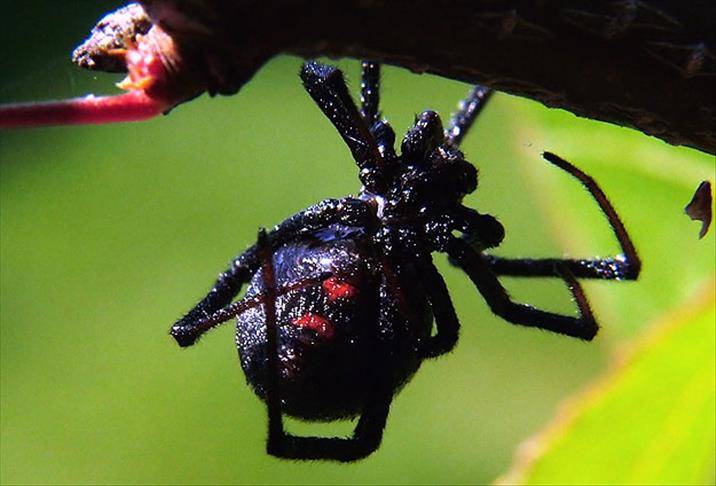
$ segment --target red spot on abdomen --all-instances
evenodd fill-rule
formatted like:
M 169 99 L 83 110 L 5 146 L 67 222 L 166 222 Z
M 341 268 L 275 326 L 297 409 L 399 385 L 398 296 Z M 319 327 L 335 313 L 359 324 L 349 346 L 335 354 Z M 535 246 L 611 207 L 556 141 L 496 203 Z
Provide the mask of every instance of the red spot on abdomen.
M 325 291 L 329 301 L 334 301 L 341 298 L 352 299 L 357 295 L 358 289 L 349 283 L 342 281 L 335 277 L 331 277 L 323 281 L 322 285 L 324 290 Z
M 308 313 L 292 320 L 291 323 L 296 326 L 309 328 L 316 332 L 321 338 L 328 340 L 332 339 L 334 332 L 334 327 L 330 320 L 321 315 Z

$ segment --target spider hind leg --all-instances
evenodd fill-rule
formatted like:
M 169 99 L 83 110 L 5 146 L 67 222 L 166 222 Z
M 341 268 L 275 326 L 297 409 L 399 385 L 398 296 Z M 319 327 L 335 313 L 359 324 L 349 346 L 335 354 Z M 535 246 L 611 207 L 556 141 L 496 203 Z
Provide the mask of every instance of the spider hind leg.
M 268 430 L 267 453 L 279 457 L 306 460 L 332 460 L 347 462 L 361 459 L 376 450 L 380 444 L 393 394 L 391 384 L 387 379 L 376 378 L 376 384 L 367 402 L 351 437 L 306 437 L 296 436 L 286 432 L 283 422 L 281 392 L 279 382 L 279 370 L 278 337 L 276 303 L 277 292 L 273 261 L 273 253 L 265 231 L 261 230 L 258 237 L 257 246 L 264 286 L 264 305 L 267 353 L 266 400 L 268 412 Z

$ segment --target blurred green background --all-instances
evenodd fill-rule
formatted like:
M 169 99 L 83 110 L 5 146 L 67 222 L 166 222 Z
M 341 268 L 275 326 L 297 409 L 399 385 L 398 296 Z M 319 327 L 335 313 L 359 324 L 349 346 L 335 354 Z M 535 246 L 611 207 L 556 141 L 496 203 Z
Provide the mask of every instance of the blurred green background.
M 437 256 L 463 324 L 460 344 L 452 354 L 425 364 L 393 404 L 381 450 L 364 461 L 348 465 L 285 462 L 265 455 L 265 408 L 247 387 L 236 356 L 231 323 L 210 333 L 195 347 L 181 351 L 167 334 L 170 324 L 198 300 L 232 257 L 254 241 L 259 226 L 270 226 L 312 203 L 358 190 L 356 171 L 346 147 L 303 90 L 298 79 L 299 58 L 283 57 L 271 61 L 236 97 L 210 99 L 205 96 L 176 109 L 169 117 L 141 124 L 40 129 L 0 132 L 0 249 L 1 389 L 0 482 L 18 483 L 488 483 L 508 468 L 518 444 L 548 422 L 559 402 L 604 370 L 613 354 L 653 320 L 675 308 L 714 274 L 714 235 L 697 241 L 698 226 L 681 211 L 701 179 L 714 178 L 714 157 L 688 149 L 672 147 L 636 132 L 582 119 L 507 95 L 496 95 L 462 146 L 480 170 L 480 187 L 467 203 L 502 220 L 508 234 L 498 254 L 531 256 L 612 254 L 618 249 L 602 215 L 578 183 L 540 160 L 541 150 L 555 151 L 596 177 L 631 230 L 644 261 L 643 278 L 637 283 L 588 282 L 584 285 L 604 329 L 592 344 L 510 325 L 493 316 L 466 277 Z M 0 33 L 0 102 L 56 98 L 113 91 L 117 77 L 83 72 L 68 64 L 68 55 L 99 17 L 120 2 L 0 1 L 5 23 Z M 469 87 L 458 82 L 387 67 L 383 77 L 383 111 L 398 133 L 407 129 L 415 113 L 429 107 L 447 116 Z M 575 312 L 563 284 L 556 281 L 504 279 L 514 297 L 560 312 Z M 324 434 L 349 431 L 353 424 L 317 425 L 289 422 L 292 431 Z M 358 85 L 358 62 L 345 59 L 339 63 L 355 89 Z

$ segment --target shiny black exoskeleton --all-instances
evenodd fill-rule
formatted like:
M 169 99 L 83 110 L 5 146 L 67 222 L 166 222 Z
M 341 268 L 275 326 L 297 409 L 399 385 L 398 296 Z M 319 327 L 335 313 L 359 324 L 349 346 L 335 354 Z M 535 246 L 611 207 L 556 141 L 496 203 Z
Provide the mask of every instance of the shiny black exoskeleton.
M 283 246 L 272 255 L 277 288 L 285 287 L 294 282 L 320 282 L 279 295 L 276 300 L 276 313 L 280 386 L 283 411 L 293 416 L 314 420 L 327 420 L 351 417 L 360 414 L 375 387 L 375 375 L 392 370 L 390 389 L 396 389 L 416 371 L 421 360 L 416 347 L 429 335 L 432 318 L 425 293 L 420 286 L 406 288 L 405 298 L 415 315 L 415 321 L 410 321 L 393 307 L 381 309 L 381 292 L 387 293 L 380 276 L 381 264 L 371 247 L 370 239 L 361 228 L 333 225 Z M 268 373 L 265 314 L 263 306 L 255 306 L 238 315 L 236 342 L 243 368 L 250 383 L 261 397 L 266 398 L 265 377 Z M 261 271 L 252 277 L 246 294 L 248 298 L 265 293 L 265 286 Z M 417 276 L 415 270 L 408 267 L 399 270 L 414 280 Z M 390 367 L 380 357 L 386 351 L 390 354 Z M 378 330 L 373 323 L 390 324 Z M 375 340 L 376 331 L 383 333 L 382 340 Z M 380 316 L 381 312 L 391 314 L 389 318 Z
M 601 206 L 624 253 L 608 259 L 507 259 L 485 254 L 485 250 L 498 246 L 504 236 L 503 226 L 493 217 L 462 205 L 463 197 L 477 189 L 477 171 L 459 149 L 460 143 L 491 93 L 483 87 L 474 87 L 445 130 L 437 113 L 425 110 L 403 138 L 399 155 L 394 151 L 395 133 L 379 113 L 379 66 L 364 61 L 360 110 L 353 102 L 339 69 L 309 61 L 300 71 L 305 88 L 344 139 L 358 166 L 362 186 L 358 196 L 325 200 L 287 219 L 268 233 L 261 231 L 257 243 L 233 260 L 206 297 L 172 327 L 171 333 L 182 347 L 191 345 L 207 330 L 237 315 L 236 343 L 248 382 L 267 404 L 269 417 L 268 452 L 281 458 L 353 460 L 366 456 L 379 446 L 393 396 L 418 368 L 422 360 L 449 352 L 457 342 L 459 323 L 445 283 L 432 262 L 432 252 L 443 252 L 469 276 L 494 313 L 512 323 L 535 327 L 591 341 L 598 329 L 577 278 L 636 279 L 641 264 L 625 228 L 603 192 L 589 176 L 554 154 L 544 153 L 545 159 L 579 179 Z M 580 313 L 577 317 L 555 314 L 512 301 L 497 276 L 560 277 L 571 290 Z M 351 438 L 298 437 L 284 432 L 282 413 L 310 420 L 328 420 L 360 416 Z M 249 283 L 245 297 L 232 303 L 244 283 Z

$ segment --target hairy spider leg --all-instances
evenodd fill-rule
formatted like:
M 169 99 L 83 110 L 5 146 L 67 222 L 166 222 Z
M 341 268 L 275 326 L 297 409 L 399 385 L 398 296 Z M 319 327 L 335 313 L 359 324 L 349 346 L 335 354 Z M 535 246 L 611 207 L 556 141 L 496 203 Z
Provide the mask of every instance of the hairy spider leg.
M 361 83 L 361 108 L 360 112 L 368 127 L 372 127 L 375 123 L 379 121 L 380 115 L 379 105 L 380 99 L 379 84 L 380 86 L 380 64 L 369 61 L 363 61 L 361 65 L 362 70 Z
M 445 133 L 445 142 L 453 148 L 458 149 L 463 139 L 467 134 L 479 114 L 492 95 L 492 91 L 488 88 L 478 85 L 472 88 L 467 97 L 460 102 L 458 111 L 452 116 Z
M 578 259 L 562 259 L 556 258 L 534 259 L 511 259 L 492 256 L 485 256 L 486 261 L 492 271 L 498 275 L 509 275 L 527 277 L 557 276 L 554 269 L 559 265 L 564 265 L 574 275 L 579 278 L 630 280 L 637 279 L 641 269 L 641 262 L 631 239 L 616 211 L 605 194 L 594 179 L 570 163 L 558 156 L 549 152 L 543 152 L 543 158 L 575 177 L 582 183 L 596 201 L 607 218 L 611 228 L 617 239 L 622 250 L 622 254 L 612 258 Z
M 172 330 L 181 336 L 178 337 L 187 341 L 192 337 L 196 338 L 207 331 L 237 316 L 250 309 L 263 305 L 266 300 L 266 294 L 259 294 L 252 297 L 242 299 L 218 310 L 207 317 L 199 318 L 193 323 L 190 332 L 184 329 Z M 313 286 L 320 285 L 326 280 L 333 276 L 333 272 L 323 272 L 312 278 L 308 278 L 304 279 L 284 285 L 276 290 L 276 295 L 278 296 Z
M 579 314 L 577 318 L 540 310 L 528 305 L 514 302 L 510 298 L 506 289 L 502 286 L 483 255 L 477 252 L 466 242 L 462 239 L 453 237 L 448 245 L 448 253 L 465 272 L 485 299 L 493 313 L 514 324 L 538 328 L 586 340 L 592 340 L 599 329 L 580 285 L 566 266 L 558 263 L 554 270 L 564 280 L 571 292 L 577 304 Z
M 360 112 L 375 140 L 386 167 L 386 172 L 391 173 L 393 169 L 396 160 L 395 147 L 395 133 L 386 120 L 382 119 L 380 109 L 380 64 L 370 61 L 363 61 L 361 67 L 361 107 Z M 386 178 L 389 178 L 391 174 L 387 174 Z
M 350 438 L 332 437 L 303 437 L 290 434 L 285 431 L 282 417 L 279 378 L 279 367 L 276 308 L 277 289 L 273 266 L 273 258 L 271 244 L 265 230 L 260 230 L 256 247 L 261 261 L 262 278 L 265 286 L 264 303 L 268 351 L 267 384 L 266 398 L 268 413 L 268 432 L 267 453 L 278 457 L 307 460 L 314 459 L 326 459 L 347 462 L 363 458 L 377 449 L 380 444 L 392 399 L 392 389 L 388 378 L 379 372 L 384 369 L 378 362 L 373 368 L 377 383 Z M 380 362 L 387 358 L 387 353 L 378 353 L 375 358 Z M 379 329 L 374 329 L 377 339 Z
M 261 268 L 265 297 L 264 308 L 266 331 L 267 360 L 268 364 L 265 380 L 267 388 L 266 400 L 269 420 L 268 441 L 267 449 L 271 449 L 272 438 L 284 436 L 279 384 L 278 353 L 278 347 L 276 311 L 276 285 L 273 264 L 272 248 L 265 230 L 263 228 L 258 232 L 257 248 L 261 261 Z
M 206 296 L 183 317 L 173 325 L 170 332 L 181 347 L 191 346 L 203 333 L 237 314 L 226 308 L 258 269 L 260 264 L 255 244 L 233 260 L 229 268 L 219 276 L 215 284 Z M 273 229 L 268 236 L 272 247 L 276 248 L 296 238 L 302 234 L 307 234 L 331 224 L 340 223 L 350 226 L 370 227 L 374 225 L 373 216 L 370 209 L 365 202 L 351 198 L 327 199 L 306 209 L 288 218 Z
M 333 124 L 347 145 L 359 169 L 359 177 L 364 186 L 372 193 L 384 195 L 388 188 L 385 171 L 385 164 L 377 143 L 368 126 L 359 111 L 349 93 L 341 71 L 331 66 L 323 65 L 313 61 L 309 61 L 303 64 L 300 75 L 305 88 L 324 114 Z
M 445 282 L 441 275 L 435 266 L 430 255 L 418 263 L 422 275 L 421 280 L 427 292 L 431 304 L 437 332 L 425 342 L 421 350 L 421 357 L 426 358 L 433 358 L 451 351 L 457 343 L 460 325 L 459 319 L 456 313 Z

